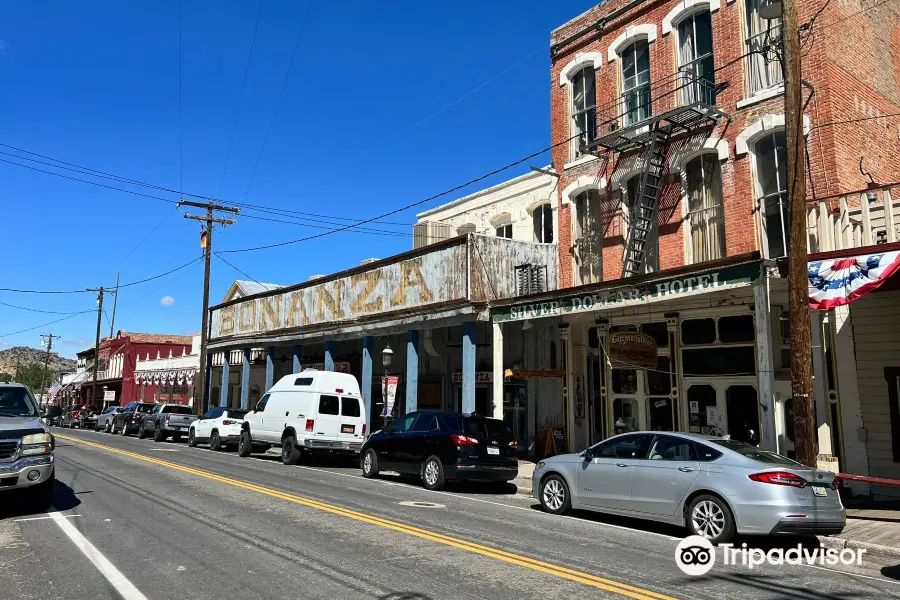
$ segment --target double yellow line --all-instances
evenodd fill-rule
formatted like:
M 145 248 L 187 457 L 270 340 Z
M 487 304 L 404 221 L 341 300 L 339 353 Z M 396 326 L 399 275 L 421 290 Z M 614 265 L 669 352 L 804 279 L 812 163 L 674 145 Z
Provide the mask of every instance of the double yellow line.
M 218 475 L 149 456 L 64 435 L 55 435 L 60 439 L 104 450 L 204 478 L 287 501 L 435 542 L 509 563 L 639 600 L 675 600 L 674 598 L 637 587 L 516 554 L 427 530 L 288 493 Z

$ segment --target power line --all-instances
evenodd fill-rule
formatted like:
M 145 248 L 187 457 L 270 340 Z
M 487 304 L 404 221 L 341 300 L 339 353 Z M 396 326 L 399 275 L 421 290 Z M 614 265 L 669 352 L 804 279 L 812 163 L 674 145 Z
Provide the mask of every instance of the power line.
M 885 4 L 891 0 L 882 0 L 873 5 L 850 14 L 846 16 L 829 23 L 821 25 L 821 29 L 828 28 L 860 15 L 864 13 L 879 7 Z
M 184 170 L 183 165 L 183 27 L 182 23 L 183 15 L 183 0 L 179 0 L 178 11 L 178 26 L 179 48 L 179 143 L 180 179 L 179 190 L 183 189 Z
M 219 196 L 227 171 L 234 140 L 243 102 L 246 84 L 252 60 L 261 12 L 262 0 L 259 0 L 256 18 L 252 36 L 250 48 L 241 86 L 239 96 L 239 100 L 228 147 L 226 154 L 226 159 L 219 185 L 216 195 Z
M 298 221 L 294 221 L 282 219 L 278 219 L 254 215 L 244 214 L 243 216 L 247 218 L 271 222 L 287 224 L 309 228 L 324 229 L 330 231 L 336 231 L 336 228 L 322 225 L 315 225 Z M 355 228 L 350 231 L 362 233 L 395 237 L 413 237 L 411 233 L 396 232 L 367 228 Z
M 308 19 L 313 0 L 308 0 L 307 8 L 294 47 L 291 57 L 273 113 L 261 148 L 246 191 L 243 196 L 245 197 L 248 195 L 269 139 L 290 75 Z
M 834 121 L 818 124 L 810 128 L 810 131 L 823 127 L 855 123 L 860 122 L 900 116 L 900 113 L 892 113 L 876 116 L 872 116 L 839 121 Z
M 15 309 L 38 313 L 48 314 L 63 315 L 73 315 L 82 314 L 85 312 L 93 312 L 93 309 L 85 311 L 64 312 L 43 310 L 20 306 L 7 303 L 3 302 L 0 302 L 0 305 Z
M 0 338 L 8 337 L 19 334 L 31 331 L 38 329 L 67 320 L 74 318 L 76 316 L 80 315 L 95 312 L 91 310 L 63 317 L 59 319 L 45 323 L 40 325 L 17 331 L 3 334 L 0 334 Z
M 239 273 L 245 277 L 262 286 L 262 284 L 254 278 L 228 261 L 223 257 L 216 252 L 215 256 L 221 260 L 226 264 Z

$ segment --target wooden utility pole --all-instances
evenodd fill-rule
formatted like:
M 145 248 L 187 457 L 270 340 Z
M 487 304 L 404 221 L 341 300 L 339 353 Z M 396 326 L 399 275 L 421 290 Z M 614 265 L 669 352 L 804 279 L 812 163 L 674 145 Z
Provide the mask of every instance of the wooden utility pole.
M 812 392 L 811 361 L 811 328 L 809 312 L 809 290 L 807 261 L 805 138 L 802 131 L 803 113 L 799 25 L 796 0 L 783 0 L 782 14 L 784 51 L 786 145 L 789 236 L 788 242 L 791 373 L 795 436 L 794 444 L 797 461 L 814 468 L 817 463 L 817 442 L 814 398 Z
M 55 338 L 59 339 L 60 336 L 50 333 L 41 335 L 47 347 L 44 364 L 44 368 L 41 374 L 41 393 L 39 403 L 42 407 L 44 403 L 44 395 L 46 387 L 46 383 L 45 378 L 49 363 L 53 340 Z
M 98 370 L 100 365 L 99 348 L 101 331 L 103 303 L 103 298 L 105 293 L 117 294 L 111 290 L 106 290 L 102 287 L 89 289 L 86 291 L 96 291 L 98 295 L 97 305 L 98 303 L 95 345 L 95 355 L 93 372 L 92 377 L 92 394 L 91 401 L 94 406 L 103 406 L 97 404 L 97 378 Z
M 179 207 L 183 205 L 206 209 L 206 214 L 202 216 L 185 214 L 185 218 L 200 221 L 203 225 L 201 232 L 201 246 L 204 251 L 204 264 L 205 262 L 203 292 L 200 341 L 199 372 L 200 382 L 200 397 L 196 398 L 194 407 L 196 414 L 201 415 L 207 410 L 208 382 L 206 374 L 207 368 L 209 293 L 212 247 L 213 224 L 230 225 L 237 223 L 232 219 L 214 217 L 214 211 L 227 212 L 238 215 L 240 209 L 216 204 L 212 201 L 204 203 L 181 200 L 178 204 Z

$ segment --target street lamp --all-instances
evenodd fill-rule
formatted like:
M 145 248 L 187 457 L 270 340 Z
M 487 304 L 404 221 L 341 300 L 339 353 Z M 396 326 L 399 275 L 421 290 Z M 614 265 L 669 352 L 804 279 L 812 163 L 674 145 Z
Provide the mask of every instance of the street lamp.
M 382 391 L 383 411 L 382 415 L 384 419 L 384 428 L 388 425 L 390 420 L 392 409 L 392 406 L 389 413 L 388 398 L 388 376 L 389 370 L 392 360 L 393 351 L 390 347 L 388 343 L 382 352 L 383 377 L 382 380 Z

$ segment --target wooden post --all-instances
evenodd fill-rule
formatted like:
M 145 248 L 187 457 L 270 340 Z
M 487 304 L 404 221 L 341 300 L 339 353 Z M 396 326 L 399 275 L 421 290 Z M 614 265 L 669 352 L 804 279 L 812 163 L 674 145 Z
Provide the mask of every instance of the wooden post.
M 494 322 L 492 324 L 492 393 L 493 407 L 492 414 L 493 418 L 503 420 L 504 375 L 504 340 L 502 326 L 500 323 Z
M 407 356 L 406 379 L 406 389 L 405 400 L 406 406 L 405 413 L 409 413 L 418 410 L 417 405 L 417 398 L 419 375 L 419 334 L 418 330 L 409 330 L 407 333 Z
M 363 347 L 361 377 L 361 391 L 365 407 L 365 415 L 366 423 L 371 425 L 372 421 L 372 390 L 373 368 L 372 355 L 373 339 L 370 335 L 363 338 Z
M 884 209 L 887 239 L 887 243 L 896 242 L 897 240 L 897 236 L 894 216 L 893 211 L 893 204 L 890 189 L 884 189 L 882 193 Z
M 247 410 L 249 407 L 250 373 L 251 373 L 251 358 L 252 348 L 245 348 L 243 352 L 240 398 L 241 408 Z
M 841 245 L 839 249 L 849 248 L 853 247 L 853 232 L 849 216 L 849 210 L 846 196 L 841 196 L 839 200 L 839 206 L 841 225 L 840 229 L 841 237 Z
M 472 321 L 464 322 L 463 329 L 462 352 L 463 353 L 462 368 L 462 377 L 463 381 L 462 392 L 462 405 L 461 409 L 463 414 L 471 414 L 475 412 L 476 345 L 476 323 Z
M 874 244 L 872 233 L 871 219 L 869 202 L 866 194 L 864 193 L 860 195 L 860 200 L 862 219 L 862 245 L 867 246 Z

